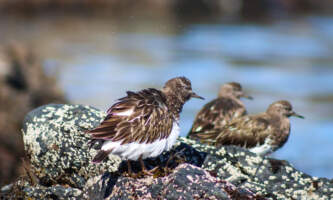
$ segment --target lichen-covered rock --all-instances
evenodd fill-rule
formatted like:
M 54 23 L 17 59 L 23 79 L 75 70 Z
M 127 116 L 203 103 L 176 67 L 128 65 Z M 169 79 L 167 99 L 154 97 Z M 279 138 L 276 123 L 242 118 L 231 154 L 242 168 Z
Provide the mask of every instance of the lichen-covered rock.
M 89 150 L 88 146 L 89 136 L 85 132 L 98 124 L 105 117 L 105 113 L 88 106 L 72 105 L 47 105 L 38 108 L 30 112 L 26 117 L 24 121 L 23 134 L 24 146 L 31 163 L 31 169 L 43 185 L 58 184 L 67 184 L 76 188 L 82 188 L 89 177 L 98 175 L 104 171 L 116 171 L 121 160 L 119 157 L 111 155 L 107 161 L 98 165 L 91 163 L 91 158 L 97 152 L 93 149 Z
M 25 187 L 23 191 L 28 198 L 41 199 L 81 199 L 82 197 L 82 192 L 80 189 L 58 185 L 54 185 L 47 187 L 39 185 L 35 186 Z
M 286 161 L 272 159 L 267 157 L 262 157 L 257 155 L 242 148 L 234 146 L 226 146 L 218 148 L 202 144 L 192 140 L 184 138 L 179 138 L 180 141 L 188 144 L 197 150 L 208 153 L 202 168 L 219 178 L 229 181 L 234 184 L 243 188 L 246 188 L 261 196 L 271 199 L 317 199 L 333 199 L 333 181 L 323 178 L 312 177 L 296 169 Z
M 139 179 L 135 179 L 127 177 L 118 177 L 111 173 L 107 173 L 93 178 L 89 180 L 85 188 L 86 193 L 83 195 L 87 199 L 107 199 L 111 200 L 122 199 L 185 199 L 191 200 L 194 199 L 256 199 L 260 198 L 250 191 L 245 189 L 240 189 L 228 182 L 212 176 L 206 171 L 201 168 L 186 164 L 180 164 L 172 173 L 167 176 L 156 178 L 150 176 Z
M 239 147 L 231 146 L 226 146 L 219 148 L 202 144 L 196 141 L 180 137 L 171 152 L 164 152 L 159 157 L 145 160 L 146 167 L 150 169 L 161 166 L 155 177 L 147 176 L 134 179 L 123 175 L 126 170 L 126 163 L 120 163 L 120 159 L 116 156 L 110 155 L 109 159 L 97 165 L 91 164 L 91 159 L 96 150 L 88 150 L 87 142 L 89 138 L 85 131 L 94 127 L 104 118 L 105 113 L 91 107 L 75 105 L 46 105 L 29 113 L 25 120 L 23 132 L 25 148 L 30 159 L 32 175 L 27 177 L 36 176 L 37 180 L 33 180 L 28 184 L 14 184 L 18 189 L 18 185 L 23 196 L 35 199 L 45 198 L 100 199 L 186 199 L 291 199 L 333 199 L 333 182 L 329 179 L 312 177 L 299 171 L 291 166 L 287 161 L 276 160 L 259 156 Z M 133 170 L 137 172 L 141 169 L 138 162 L 132 162 Z M 165 166 L 169 166 L 169 171 L 163 171 Z
M 83 193 L 80 189 L 67 186 L 68 185 L 61 185 L 57 184 L 50 186 L 45 186 L 38 184 L 33 184 L 26 180 L 22 180 L 17 181 L 14 185 L 12 183 L 10 186 L 12 189 L 11 195 L 2 196 L 5 198 L 0 198 L 1 199 L 27 199 L 31 200 L 36 199 L 36 200 L 45 199 L 82 199 L 83 195 Z M 9 186 L 5 186 L 3 187 L 7 187 Z

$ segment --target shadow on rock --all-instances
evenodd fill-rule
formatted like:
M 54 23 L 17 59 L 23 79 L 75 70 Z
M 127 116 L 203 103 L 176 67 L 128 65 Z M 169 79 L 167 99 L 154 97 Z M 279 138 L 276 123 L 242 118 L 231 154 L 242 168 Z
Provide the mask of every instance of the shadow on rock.
M 162 153 L 161 155 L 155 158 L 149 158 L 144 160 L 145 166 L 148 170 L 152 170 L 158 168 L 159 168 L 158 172 L 155 176 L 161 176 L 165 175 L 165 169 L 171 170 L 175 168 L 182 163 L 187 163 L 196 166 L 201 167 L 205 160 L 207 153 L 198 151 L 189 145 L 185 143 L 180 143 L 180 145 L 173 149 L 167 152 Z M 138 173 L 142 170 L 139 161 L 131 161 L 132 169 L 134 173 Z M 127 165 L 127 161 L 123 161 L 120 165 L 118 170 L 121 174 L 128 171 Z

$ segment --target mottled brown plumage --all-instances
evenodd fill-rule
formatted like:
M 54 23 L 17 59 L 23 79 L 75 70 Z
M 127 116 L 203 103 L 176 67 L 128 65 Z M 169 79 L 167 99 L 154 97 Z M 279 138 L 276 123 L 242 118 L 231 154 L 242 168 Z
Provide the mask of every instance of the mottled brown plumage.
M 160 103 L 166 101 L 165 95 L 161 91 L 150 88 L 137 92 L 137 93 L 129 91 L 126 97 L 122 98 L 107 111 L 107 116 L 101 124 L 95 129 L 90 131 L 93 139 L 99 139 L 117 141 L 121 141 L 121 144 L 126 144 L 135 141 L 139 143 L 152 143 L 154 140 L 166 138 L 171 131 L 173 120 L 175 118 L 171 112 L 166 112 L 167 108 L 165 103 Z M 121 115 L 127 112 L 132 114 L 128 115 Z M 142 134 L 142 132 L 146 132 L 150 134 Z
M 288 118 L 292 116 L 303 118 L 303 117 L 295 113 L 292 109 L 292 105 L 287 101 L 283 100 L 272 103 L 265 112 L 255 115 L 251 115 L 245 116 L 231 120 L 226 126 L 209 134 L 201 135 L 199 137 L 203 138 L 202 142 L 209 141 L 217 146 L 226 145 L 235 145 L 247 148 L 251 151 L 260 155 L 265 155 L 274 151 L 283 146 L 289 137 L 290 131 L 290 122 Z
M 199 112 L 196 116 L 195 120 L 191 129 L 189 133 L 189 137 L 193 139 L 203 139 L 197 136 L 204 134 L 208 134 L 216 129 L 220 129 L 226 125 L 226 123 L 233 119 L 246 115 L 247 111 L 244 105 L 239 98 L 243 97 L 251 99 L 253 98 L 245 95 L 240 84 L 235 82 L 231 82 L 223 85 L 221 87 L 217 98 L 206 104 Z
M 92 138 L 91 143 L 93 144 L 97 141 L 102 141 L 103 143 L 99 152 L 92 161 L 96 163 L 102 161 L 110 152 L 118 155 L 125 160 L 135 160 L 143 158 L 158 156 L 163 150 L 169 150 L 172 146 L 179 133 L 178 122 L 180 113 L 185 102 L 192 97 L 203 98 L 193 93 L 190 81 L 184 77 L 178 77 L 172 79 L 167 82 L 161 91 L 153 88 L 145 89 L 138 92 L 127 92 L 127 96 L 120 99 L 107 111 L 107 115 L 103 122 L 96 128 L 88 132 Z

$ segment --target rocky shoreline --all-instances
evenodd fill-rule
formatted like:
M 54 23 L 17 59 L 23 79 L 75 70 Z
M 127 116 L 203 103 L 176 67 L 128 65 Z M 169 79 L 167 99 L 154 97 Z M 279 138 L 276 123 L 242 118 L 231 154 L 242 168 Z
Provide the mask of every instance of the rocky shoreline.
M 119 157 L 111 155 L 106 161 L 98 165 L 90 163 L 92 156 L 96 153 L 96 149 L 89 150 L 87 144 L 89 136 L 84 132 L 94 127 L 105 117 L 105 113 L 97 109 L 88 106 L 74 105 L 50 104 L 38 108 L 28 113 L 24 120 L 23 133 L 24 146 L 28 157 L 26 162 L 25 173 L 21 178 L 14 183 L 1 188 L 1 197 L 12 199 L 103 199 L 237 199 L 333 199 L 333 181 L 325 178 L 312 177 L 296 169 L 286 161 L 276 160 L 271 158 L 258 156 L 242 148 L 231 146 L 225 146 L 218 148 L 201 144 L 193 140 L 183 138 L 179 138 L 174 148 L 169 152 L 165 152 L 157 158 L 144 160 L 149 169 L 162 165 L 155 177 L 147 176 L 136 178 L 131 178 L 124 175 L 126 168 Z M 138 166 L 134 162 L 134 169 Z

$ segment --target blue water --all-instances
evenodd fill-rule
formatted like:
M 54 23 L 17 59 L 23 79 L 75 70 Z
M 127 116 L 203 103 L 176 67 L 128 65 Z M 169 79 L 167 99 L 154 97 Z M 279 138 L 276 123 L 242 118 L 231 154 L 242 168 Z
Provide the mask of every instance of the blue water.
M 289 100 L 294 105 L 294 110 L 306 117 L 305 119 L 292 118 L 291 134 L 287 143 L 284 147 L 272 155 L 272 157 L 287 160 L 297 168 L 311 175 L 322 177 L 333 178 L 333 157 L 331 145 L 333 138 L 333 17 L 311 16 L 292 20 L 280 21 L 268 24 L 189 24 L 180 28 L 176 22 L 162 24 L 158 21 L 145 22 L 142 26 L 111 21 L 90 19 L 88 23 L 73 19 L 69 20 L 61 19 L 29 21 L 0 21 L 0 39 L 8 40 L 12 39 L 21 40 L 33 46 L 45 61 L 45 68 L 49 74 L 57 74 L 61 86 L 70 100 L 75 103 L 86 104 L 105 110 L 118 98 L 122 97 L 127 90 L 138 90 L 149 87 L 161 88 L 165 81 L 175 76 L 184 75 L 192 81 L 193 90 L 207 99 L 203 101 L 194 99 L 186 104 L 181 115 L 181 136 L 186 135 L 196 114 L 204 104 L 216 97 L 219 86 L 225 82 L 234 81 L 240 82 L 247 93 L 254 97 L 254 101 L 244 100 L 249 112 L 256 113 L 264 111 L 271 102 L 283 99 Z M 3 29 L 5 23 L 7 29 Z

